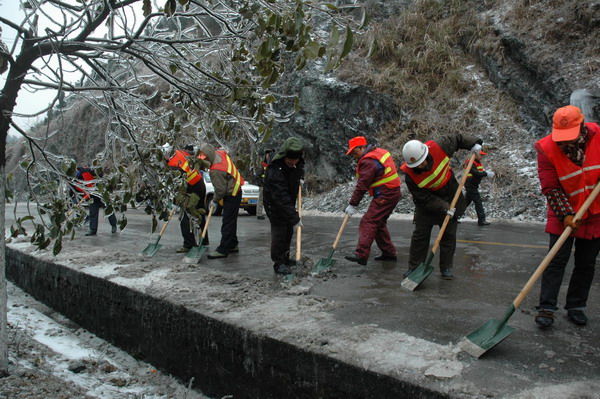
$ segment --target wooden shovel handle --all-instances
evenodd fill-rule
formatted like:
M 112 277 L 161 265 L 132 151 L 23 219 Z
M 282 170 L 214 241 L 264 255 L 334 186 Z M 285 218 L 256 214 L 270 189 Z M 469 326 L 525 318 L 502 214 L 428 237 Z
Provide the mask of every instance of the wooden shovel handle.
M 298 226 L 297 230 L 296 251 L 296 261 L 300 261 L 301 259 L 301 245 L 302 227 Z M 297 205 L 299 217 L 301 221 L 302 215 L 302 187 L 300 184 L 298 191 Z
M 455 207 L 462 192 L 462 189 L 466 181 L 468 175 L 474 162 L 476 154 L 474 152 L 470 158 L 466 168 L 465 169 L 457 190 L 452 201 L 450 205 L 450 209 Z M 441 241 L 443 235 L 451 217 L 450 215 L 446 215 L 435 242 L 432 248 L 432 253 L 436 254 L 435 253 Z
M 201 243 L 203 240 L 206 234 L 208 227 L 212 214 L 209 207 L 209 211 L 208 216 L 206 220 L 205 225 L 203 229 L 201 234 L 200 241 L 201 241 L 199 245 L 203 245 Z
M 548 265 L 554 257 L 571 233 L 573 229 L 569 226 L 567 226 L 556 242 L 547 254 L 541 263 L 513 302 L 514 308 L 518 308 L 533 286 L 545 270 Z M 575 222 L 581 219 L 600 191 L 600 183 L 597 183 L 594 189 L 576 214 L 573 220 Z
M 175 206 L 171 211 L 167 220 L 162 227 L 159 234 L 159 237 L 162 237 L 166 229 L 168 224 L 172 217 L 175 212 L 175 208 L 176 210 Z
M 336 249 L 340 239 L 343 231 L 349 219 L 349 215 L 347 213 L 338 232 L 335 240 L 332 247 L 333 247 L 334 251 Z

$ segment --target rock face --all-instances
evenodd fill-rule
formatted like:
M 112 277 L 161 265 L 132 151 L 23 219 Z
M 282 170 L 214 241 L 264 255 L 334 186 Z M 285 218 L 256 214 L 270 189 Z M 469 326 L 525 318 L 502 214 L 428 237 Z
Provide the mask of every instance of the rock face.
M 342 82 L 335 79 L 321 76 L 315 70 L 298 76 L 290 83 L 288 91 L 298 93 L 300 102 L 299 112 L 293 115 L 289 122 L 277 126 L 273 135 L 273 142 L 282 142 L 287 137 L 292 136 L 301 137 L 306 143 L 305 158 L 307 162 L 306 173 L 322 181 L 330 181 L 338 183 L 348 180 L 353 174 L 352 157 L 346 155 L 348 139 L 360 135 L 365 136 L 369 142 L 375 143 L 375 135 L 386 123 L 398 119 L 399 114 L 393 98 L 387 95 L 375 92 L 366 87 Z

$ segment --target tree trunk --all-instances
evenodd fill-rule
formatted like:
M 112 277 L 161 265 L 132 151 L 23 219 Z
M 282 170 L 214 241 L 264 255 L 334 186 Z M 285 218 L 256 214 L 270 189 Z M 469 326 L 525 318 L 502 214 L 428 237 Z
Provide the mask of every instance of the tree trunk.
M 4 237 L 5 227 L 5 206 L 6 202 L 5 191 L 6 186 L 5 173 L 5 163 L 3 162 L 0 166 L 0 231 L 3 233 L 0 242 L 0 377 L 4 376 L 8 374 L 8 344 L 7 321 L 7 289 L 5 273 L 6 265 L 5 251 L 6 245 Z M 4 151 L 2 154 L 2 158 L 4 158 Z

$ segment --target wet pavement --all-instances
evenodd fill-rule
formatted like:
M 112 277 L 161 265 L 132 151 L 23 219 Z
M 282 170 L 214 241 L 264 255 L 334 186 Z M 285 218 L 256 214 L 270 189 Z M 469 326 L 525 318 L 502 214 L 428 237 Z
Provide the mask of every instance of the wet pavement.
M 407 269 L 409 244 L 413 226 L 409 216 L 398 216 L 389 222 L 389 230 L 398 251 L 398 260 L 394 262 L 373 261 L 379 253 L 375 243 L 367 267 L 344 260 L 344 255 L 352 254 L 357 240 L 358 216 L 350 219 L 334 254 L 335 264 L 331 270 L 319 278 L 308 278 L 311 285 L 310 294 L 326 298 L 340 305 L 331 311 L 337 322 L 349 326 L 368 325 L 395 332 L 399 332 L 442 345 L 455 345 L 465 336 L 491 319 L 500 319 L 547 253 L 548 237 L 541 223 L 507 222 L 492 221 L 492 226 L 481 227 L 472 221 L 464 221 L 459 225 L 458 242 L 454 265 L 454 281 L 442 280 L 437 266 L 438 256 L 434 260 L 435 271 L 412 292 L 401 287 L 402 273 Z M 590 320 L 586 327 L 576 326 L 566 319 L 566 311 L 560 310 L 553 329 L 542 331 L 534 323 L 535 307 L 539 293 L 539 281 L 507 323 L 517 330 L 477 360 L 465 353 L 459 356 L 466 368 L 462 376 L 473 387 L 485 388 L 493 397 L 564 397 L 565 392 L 577 391 L 581 384 L 588 386 L 582 397 L 596 397 L 600 383 L 600 282 L 595 278 L 586 312 Z M 202 266 L 220 271 L 278 283 L 281 279 L 274 274 L 269 256 L 270 240 L 269 222 L 241 213 L 238 222 L 239 254 L 232 254 L 226 259 L 202 260 Z M 305 216 L 302 243 L 304 261 L 309 265 L 327 257 L 344 217 Z M 128 214 L 128 227 L 117 235 L 110 235 L 107 220 L 101 220 L 99 235 L 94 237 L 79 237 L 101 247 L 127 248 L 137 253 L 146 245 L 150 223 L 148 216 L 134 211 Z M 164 246 L 155 257 L 156 261 L 179 262 L 181 255 L 174 252 L 182 244 L 178 221 L 173 219 L 160 243 Z M 215 248 L 219 238 L 220 217 L 214 217 L 209 230 L 211 248 Z M 558 391 L 546 390 L 538 396 L 518 396 L 519 392 L 530 391 L 545 385 L 564 387 Z M 571 258 L 559 297 L 559 307 L 563 306 L 572 264 Z M 437 232 L 434 228 L 432 243 Z

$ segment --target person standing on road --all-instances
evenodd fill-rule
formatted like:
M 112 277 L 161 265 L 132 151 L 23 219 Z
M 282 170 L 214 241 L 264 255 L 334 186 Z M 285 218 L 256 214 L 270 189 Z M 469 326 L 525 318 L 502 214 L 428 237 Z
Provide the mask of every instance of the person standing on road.
M 386 261 L 397 261 L 396 249 L 391 239 L 387 226 L 387 220 L 394 210 L 401 197 L 400 180 L 395 164 L 389 151 L 369 145 L 364 136 L 358 136 L 349 140 L 349 148 L 346 155 L 352 154 L 358 162 L 356 172 L 357 182 L 345 213 L 351 216 L 356 212 L 356 208 L 367 191 L 372 198 L 368 209 L 361 219 L 359 226 L 359 236 L 355 254 L 346 256 L 345 259 L 366 266 L 369 257 L 373 240 L 382 252 L 375 260 Z
M 304 144 L 299 138 L 289 137 L 274 156 L 266 169 L 264 185 L 264 200 L 265 210 L 270 221 L 271 229 L 271 257 L 275 274 L 291 274 L 290 266 L 295 265 L 295 261 L 290 259 L 290 246 L 295 227 L 302 226 L 302 222 L 295 205 L 304 171 L 304 160 L 302 156 Z
M 262 158 L 260 166 L 260 171 L 257 177 L 257 181 L 259 186 L 259 195 L 257 203 L 257 219 L 261 220 L 265 220 L 264 197 L 264 184 L 266 171 L 272 157 L 274 150 L 273 149 L 269 149 L 264 152 L 263 160 Z
M 92 202 L 89 206 L 89 230 L 84 236 L 93 236 L 97 234 L 99 215 L 100 208 L 106 208 L 106 206 L 99 196 L 90 194 L 81 189 L 87 198 L 91 197 Z M 96 173 L 93 169 L 86 167 L 78 167 L 76 173 L 76 178 L 80 180 L 91 182 L 86 184 L 87 187 L 93 187 L 95 179 L 98 177 Z M 111 231 L 113 234 L 117 232 L 117 220 L 114 212 L 107 217 L 111 226 Z
M 456 247 L 457 219 L 464 213 L 466 202 L 461 192 L 455 208 L 449 208 L 459 186 L 450 166 L 450 159 L 457 150 L 466 149 L 478 154 L 481 150 L 483 141 L 476 137 L 460 134 L 444 136 L 437 140 L 431 140 L 424 143 L 417 140 L 412 140 L 406 143 L 403 148 L 404 162 L 400 169 L 406 173 L 406 184 L 412 196 L 415 207 L 414 223 L 415 228 L 412 234 L 409 257 L 409 269 L 404 273 L 405 277 L 425 261 L 428 253 L 430 239 L 433 226 L 437 225 L 441 227 L 447 214 L 452 216 L 440 241 L 440 270 L 443 278 L 449 280 L 453 279 L 452 266 Z
M 595 264 L 600 248 L 600 201 L 595 200 L 581 220 L 574 222 L 573 218 L 600 179 L 600 126 L 595 123 L 584 122 L 584 116 L 579 108 L 571 105 L 557 109 L 553 117 L 553 126 L 551 134 L 536 142 L 535 147 L 538 153 L 538 172 L 542 191 L 548 203 L 546 231 L 550 236 L 549 248 L 554 245 L 567 226 L 573 227 L 574 231 L 567 239 L 542 274 L 539 306 L 535 321 L 542 328 L 549 328 L 554 322 L 558 295 L 573 245 L 575 243 L 574 268 L 570 279 L 564 307 L 570 320 L 577 325 L 586 325 L 588 320 L 584 312 L 595 271 Z
M 482 157 L 488 153 L 481 151 L 476 156 L 475 160 L 467 177 L 465 184 L 465 189 L 466 193 L 465 198 L 466 202 L 465 209 L 472 203 L 474 203 L 478 219 L 478 226 L 486 226 L 491 224 L 486 219 L 485 212 L 481 196 L 479 192 L 479 187 L 482 178 L 487 177 L 493 178 L 495 174 L 493 171 L 485 170 L 482 163 Z M 468 159 L 465 163 L 465 168 L 468 164 Z
M 220 201 L 223 201 L 222 221 L 221 232 L 221 240 L 219 245 L 216 250 L 206 255 L 210 259 L 226 258 L 231 253 L 235 253 L 239 252 L 237 233 L 237 220 L 242 197 L 242 187 L 244 180 L 228 154 L 223 150 L 218 150 L 206 143 L 201 145 L 199 158 L 210 162 L 209 174 L 214 188 L 214 195 L 209 207 L 209 211 L 214 214 Z
M 195 151 L 192 145 L 188 145 L 182 150 L 176 150 L 174 155 L 168 160 L 168 166 L 172 168 L 176 168 L 180 170 L 185 174 L 186 183 L 186 194 L 195 194 L 198 198 L 198 202 L 193 206 L 199 215 L 199 228 L 201 231 L 204 227 L 206 222 L 204 215 L 205 211 L 206 186 L 201 172 L 192 168 L 190 164 L 190 158 Z M 182 213 L 180 223 L 180 227 L 183 239 L 183 246 L 175 251 L 178 253 L 187 253 L 193 247 L 197 246 L 196 239 L 194 232 L 194 224 L 188 210 L 183 206 L 180 205 Z M 201 245 L 209 245 L 208 234 L 206 234 Z

